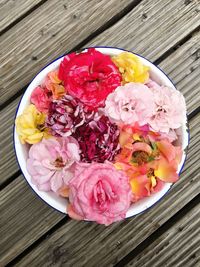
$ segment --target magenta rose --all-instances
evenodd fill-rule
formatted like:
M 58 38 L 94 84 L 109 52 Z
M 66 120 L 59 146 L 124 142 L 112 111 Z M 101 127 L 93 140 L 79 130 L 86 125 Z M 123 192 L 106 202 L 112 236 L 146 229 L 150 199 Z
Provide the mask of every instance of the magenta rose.
M 121 83 L 121 75 L 118 70 L 118 69 L 112 61 L 109 55 L 105 55 L 98 51 L 93 48 L 90 48 L 85 52 L 77 54 L 78 53 L 72 53 L 66 56 L 60 64 L 58 78 L 64 81 L 64 85 L 68 93 L 74 97 L 78 99 L 92 110 L 104 105 L 105 100 L 107 96 L 117 88 Z
M 116 221 L 124 219 L 129 208 L 131 202 L 132 194 L 128 178 L 124 172 L 118 170 L 110 163 L 93 163 L 89 164 L 85 163 L 77 163 L 74 177 L 70 180 L 69 185 L 69 197 L 70 205 L 68 211 L 69 216 L 73 218 L 80 218 L 92 221 L 95 221 L 101 224 L 108 225 Z

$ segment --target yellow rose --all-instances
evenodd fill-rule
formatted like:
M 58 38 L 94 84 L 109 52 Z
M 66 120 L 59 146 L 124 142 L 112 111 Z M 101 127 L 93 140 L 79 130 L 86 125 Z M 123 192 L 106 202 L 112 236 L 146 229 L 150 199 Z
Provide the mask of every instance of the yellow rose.
M 119 70 L 122 75 L 123 80 L 123 84 L 131 82 L 137 82 L 144 83 L 148 80 L 149 76 L 149 67 L 146 66 L 142 64 L 141 60 L 135 55 L 129 52 L 123 52 L 118 55 L 111 58 L 115 64 L 119 69 Z
M 48 135 L 46 131 L 44 126 L 45 120 L 46 115 L 40 112 L 39 112 L 33 104 L 31 104 L 24 110 L 23 114 L 17 117 L 15 122 L 16 126 L 17 133 L 19 134 L 19 138 L 22 144 L 29 143 L 29 144 L 33 144 L 37 143 L 42 140 L 43 137 L 47 137 Z

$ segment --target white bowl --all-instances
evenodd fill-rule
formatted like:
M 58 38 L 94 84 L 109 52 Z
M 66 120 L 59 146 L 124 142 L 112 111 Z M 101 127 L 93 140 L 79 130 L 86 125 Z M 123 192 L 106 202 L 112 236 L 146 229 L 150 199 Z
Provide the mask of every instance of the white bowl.
M 48 204 L 57 210 L 63 213 L 66 213 L 66 199 L 58 196 L 52 192 L 47 192 L 39 191 L 36 186 L 31 183 L 31 177 L 28 172 L 26 167 L 26 163 L 28 155 L 29 145 L 23 145 L 20 143 L 18 135 L 16 131 L 16 127 L 14 127 L 14 145 L 17 158 L 20 167 L 25 178 L 31 187 L 37 194 L 41 198 Z M 16 117 L 23 113 L 24 109 L 30 104 L 30 96 L 35 87 L 41 84 L 46 75 L 51 71 L 56 69 L 58 67 L 64 56 L 62 56 L 51 63 L 41 70 L 38 74 L 32 81 L 29 85 L 24 94 L 17 108 Z M 168 191 L 172 185 L 171 183 L 166 183 L 162 190 L 131 205 L 131 206 L 126 215 L 127 218 L 140 213 L 144 211 L 159 201 Z M 143 64 L 150 67 L 150 77 L 159 84 L 165 85 L 172 88 L 176 89 L 171 81 L 163 71 L 162 71 L 152 63 L 139 55 L 136 55 L 142 60 Z M 178 169 L 179 175 L 182 169 L 186 158 L 185 149 L 188 145 L 189 141 L 189 133 L 187 127 L 187 121 L 183 120 L 182 124 L 181 135 L 178 141 L 182 148 L 184 152 Z M 112 55 L 118 55 L 125 50 L 117 48 L 111 47 L 96 47 L 96 49 L 105 54 Z

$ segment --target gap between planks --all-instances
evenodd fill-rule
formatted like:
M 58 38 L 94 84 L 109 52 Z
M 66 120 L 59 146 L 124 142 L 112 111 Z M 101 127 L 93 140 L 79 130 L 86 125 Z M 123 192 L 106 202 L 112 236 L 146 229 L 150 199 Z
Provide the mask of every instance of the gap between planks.
M 167 51 L 161 56 L 157 59 L 155 60 L 154 64 L 157 65 L 158 65 L 165 59 L 169 56 L 181 46 L 192 38 L 192 36 L 199 32 L 200 30 L 200 26 L 199 26 L 195 29 L 189 34 L 181 40 L 175 45 Z
M 127 267 L 134 266 L 137 262 L 137 267 L 143 267 L 152 266 L 157 267 L 161 266 L 172 267 L 179 267 L 184 266 L 191 267 L 195 267 L 199 266 L 200 262 L 200 203 L 200 196 L 194 199 L 196 203 L 192 203 L 193 207 L 186 214 L 186 215 L 177 222 L 171 227 L 164 232 L 154 241 L 139 254 L 130 261 L 127 265 L 122 265 Z
M 200 14 L 199 10 L 200 6 L 200 1 L 190 1 L 190 3 L 186 5 L 183 0 L 167 1 L 151 0 L 149 5 L 141 6 L 145 1 L 138 5 L 132 13 L 134 16 L 129 15 L 116 23 L 115 25 L 98 36 L 95 39 L 88 43 L 88 45 L 100 45 L 102 44 L 110 46 L 117 46 L 122 47 L 143 55 L 154 61 L 169 51 L 170 51 L 171 47 L 174 47 L 180 43 L 181 44 L 188 35 L 194 31 L 198 31 L 200 26 Z M 188 22 L 192 18 L 194 24 Z
M 200 205 L 200 194 L 199 194 L 174 215 L 159 228 L 140 244 L 126 256 L 114 266 L 117 267 L 131 266 L 135 266 L 131 264 L 136 264 L 136 260 L 142 259 L 141 258 L 140 254 L 145 255 L 144 251 L 148 250 L 149 247 L 152 248 L 152 253 L 156 253 L 155 251 L 152 247 L 156 240 L 160 240 L 159 239 L 165 232 L 169 232 L 170 228 L 171 228 L 175 227 L 173 226 L 179 224 L 179 222 L 183 220 L 183 217 L 188 216 L 188 212 L 190 214 L 193 209 Z M 140 267 L 145 265 L 146 267 L 146 262 L 142 262 L 144 263 Z M 180 233 L 183 229 L 184 228 L 180 228 Z M 137 265 L 137 267 L 139 267 L 139 265 Z M 153 266 L 155 265 L 151 265 L 149 266 Z M 158 252 L 156 254 L 160 253 Z M 159 265 L 162 266 L 164 265 Z
M 0 3 L 0 19 L 1 17 L 0 26 L 0 36 L 2 35 L 11 28 L 31 13 L 38 8 L 48 0 L 37 0 L 31 1 L 33 0 L 29 0 L 23 1 L 25 0 L 21 0 L 15 1 L 9 0 L 4 3 Z

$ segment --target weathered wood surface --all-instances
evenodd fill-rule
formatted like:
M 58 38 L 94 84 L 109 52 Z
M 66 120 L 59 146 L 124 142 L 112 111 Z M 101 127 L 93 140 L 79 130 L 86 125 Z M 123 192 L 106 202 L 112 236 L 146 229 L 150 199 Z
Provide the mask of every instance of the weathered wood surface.
M 32 191 L 30 187 L 27 183 L 22 175 L 21 175 L 11 183 L 1 192 L 0 201 L 0 212 L 1 216 L 0 225 L 0 248 L 0 266 L 3 266 L 39 238 L 43 234 L 58 222 L 66 216 L 54 210 L 45 203 Z
M 43 4 L 40 8 L 34 11 L 20 22 L 13 27 L 0 37 L 0 51 L 1 73 L 1 85 L 0 104 L 7 100 L 30 81 L 43 67 L 58 56 L 68 51 L 78 44 L 96 30 L 107 22 L 114 16 L 123 10 L 129 4 L 135 1 L 129 0 L 123 0 L 119 1 L 111 0 L 110 1 L 104 0 L 84 0 L 80 1 L 68 0 L 63 1 L 49 0 Z
M 164 54 L 166 52 L 173 46 L 177 45 L 182 39 L 200 26 L 200 1 L 198 0 L 187 1 L 181 0 L 165 0 L 167 1 L 159 0 L 144 0 L 140 4 L 125 17 L 120 20 L 93 40 L 88 43 L 88 45 L 102 45 L 122 47 L 143 55 L 153 61 Z
M 185 95 L 188 108 L 190 114 L 199 107 L 200 99 L 200 34 L 199 30 L 200 22 L 200 0 L 187 1 L 181 0 L 151 0 L 125 0 L 97 1 L 85 0 L 81 1 L 69 0 L 56 1 L 52 0 L 20 1 L 3 0 L 0 5 L 4 7 L 0 29 L 10 28 L 0 38 L 0 60 L 1 64 L 0 89 L 0 105 L 6 102 L 7 106 L 0 112 L 0 150 L 1 155 L 0 176 L 0 185 L 4 182 L 10 182 L 1 192 L 0 201 L 1 218 L 0 223 L 0 266 L 4 266 L 20 254 L 18 259 L 12 263 L 18 266 L 113 266 L 165 223 L 181 209 L 199 194 L 200 128 L 199 129 L 200 113 L 196 114 L 190 121 L 191 135 L 191 142 L 187 162 L 180 180 L 173 187 L 164 199 L 145 213 L 135 217 L 108 227 L 88 222 L 76 222 L 57 212 L 41 201 L 30 188 L 21 175 L 13 181 L 9 178 L 18 171 L 12 146 L 12 128 L 15 111 L 19 98 L 9 103 L 9 99 L 24 88 L 41 68 L 55 58 L 79 45 L 107 45 L 123 47 L 141 54 L 153 61 L 159 61 L 162 68 L 176 84 L 178 89 Z M 182 219 L 175 224 L 164 233 L 153 244 L 148 246 L 140 255 L 130 262 L 133 266 L 143 262 L 141 256 L 149 262 L 148 266 L 166 266 L 166 259 L 173 266 L 175 260 L 175 266 L 194 266 L 198 264 L 199 254 L 198 233 L 196 229 L 199 224 L 199 220 L 195 220 L 195 215 L 200 216 L 196 207 Z M 96 37 L 89 41 L 88 36 L 95 32 Z M 111 26 L 121 15 L 128 14 Z M 183 228 L 182 232 L 177 233 L 177 227 Z M 10 15 L 4 15 L 10 6 Z M 20 21 L 14 26 L 13 21 Z M 155 245 L 155 252 L 150 251 Z M 190 252 L 194 246 L 194 253 Z M 182 257 L 182 261 L 176 261 Z M 175 46 L 176 51 L 172 52 Z
M 16 111 L 20 98 L 17 98 L 1 111 L 0 112 L 0 152 L 1 156 L 0 171 L 0 185 L 1 185 L 11 176 L 19 170 L 19 168 L 16 159 L 13 144 L 13 134 L 14 120 Z
M 178 90 L 182 92 L 185 97 L 187 106 L 188 114 L 189 114 L 193 111 L 200 106 L 200 47 L 200 31 L 196 32 L 192 38 L 185 43 L 173 53 L 164 60 L 159 65 L 169 76 L 175 84 Z
M 169 76 L 177 86 L 177 89 L 181 91 L 185 96 L 189 115 L 194 109 L 198 107 L 200 102 L 200 86 L 199 88 L 200 80 L 200 59 L 199 55 L 200 47 L 200 32 L 198 32 L 179 48 L 163 61 L 161 62 L 160 66 Z M 3 149 L 0 170 L 0 185 L 8 179 L 12 175 L 18 170 L 14 150 L 13 151 L 12 136 L 13 122 L 18 102 L 20 98 L 18 98 L 11 103 L 5 108 L 0 112 L 0 145 Z
M 200 129 L 198 126 L 200 118 L 200 113 L 192 119 L 190 124 L 191 132 L 191 142 L 186 165 L 179 181 L 173 187 L 165 198 L 158 204 L 145 213 L 122 222 L 118 223 L 106 228 L 103 226 L 88 222 L 80 222 L 69 220 L 23 258 L 19 261 L 18 266 L 41 266 L 45 264 L 48 266 L 60 266 L 65 263 L 68 266 L 97 266 L 101 260 L 101 266 L 111 266 L 117 262 L 145 239 L 198 194 L 200 185 L 198 161 L 200 160 L 199 150 L 200 148 Z M 1 257 L 4 263 L 6 263 L 15 257 L 27 247 L 27 241 L 29 245 L 35 240 L 28 240 L 32 236 L 39 236 L 44 234 L 44 230 L 37 221 L 42 222 L 45 218 L 49 219 L 48 224 L 50 229 L 58 221 L 59 217 L 50 218 L 47 216 L 56 216 L 44 205 L 42 209 L 39 202 L 28 187 L 24 192 L 22 197 L 26 204 L 26 198 L 30 204 L 33 198 L 33 204 L 20 208 L 20 204 L 15 197 L 18 198 L 17 193 L 24 190 L 20 188 L 25 187 L 23 182 L 16 188 L 18 182 L 14 181 L 9 186 L 15 190 L 16 194 L 12 199 L 12 205 L 6 213 L 5 222 L 9 217 L 10 225 L 16 225 L 14 233 L 8 232 L 2 244 L 5 254 Z M 41 208 L 42 212 L 38 211 L 35 216 L 36 221 L 33 220 L 34 228 L 26 222 L 32 213 L 31 207 L 36 211 Z M 12 210 L 23 210 L 23 220 L 20 219 L 21 216 L 11 216 Z M 4 206 L 10 207 L 9 191 L 11 190 L 6 188 L 7 195 L 4 199 Z M 5 233 L 6 226 L 2 226 L 2 233 Z M 16 236 L 18 237 L 17 242 L 11 241 Z M 24 234 L 22 230 L 24 228 L 29 235 Z
M 155 241 L 125 266 L 130 267 L 146 267 L 148 266 L 159 267 L 163 266 L 168 267 L 194 267 L 200 266 L 200 203 L 194 207 L 183 217 L 164 233 Z
M 0 5 L 0 32 L 1 32 L 10 25 L 21 17 L 25 15 L 25 13 L 26 13 L 32 9 L 40 3 L 44 1 L 42 0 L 33 0 L 35 1 L 29 0 L 25 0 L 27 1 L 21 0 L 16 0 L 18 1 L 10 0 L 1 0 Z

